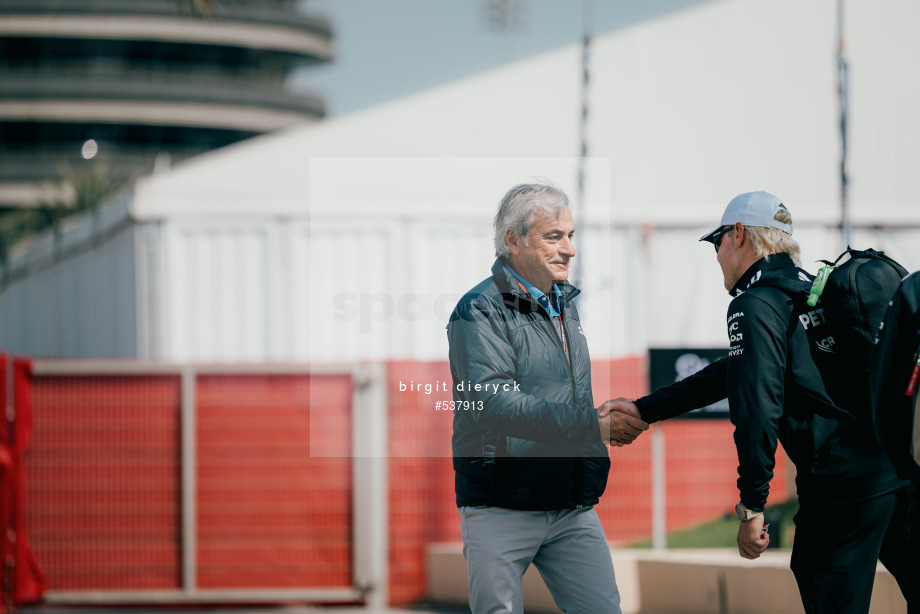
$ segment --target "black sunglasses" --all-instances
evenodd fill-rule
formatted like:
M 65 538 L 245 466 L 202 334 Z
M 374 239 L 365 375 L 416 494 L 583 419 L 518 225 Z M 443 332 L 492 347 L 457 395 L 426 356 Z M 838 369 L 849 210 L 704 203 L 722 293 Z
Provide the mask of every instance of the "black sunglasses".
M 720 252 L 719 251 L 723 235 L 734 229 L 734 226 L 727 226 L 717 231 L 712 235 L 710 240 L 714 245 L 716 253 Z

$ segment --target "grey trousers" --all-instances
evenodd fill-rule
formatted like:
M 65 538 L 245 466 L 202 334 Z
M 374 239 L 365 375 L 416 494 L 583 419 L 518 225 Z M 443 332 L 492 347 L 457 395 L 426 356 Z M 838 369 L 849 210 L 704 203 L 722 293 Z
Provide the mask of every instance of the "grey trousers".
M 470 587 L 469 597 L 472 614 L 523 614 L 523 593 L 522 576 L 531 563 L 537 568 L 559 608 L 568 614 L 621 614 L 620 599 L 609 549 L 600 521 L 593 507 L 545 512 L 520 511 L 493 507 L 460 507 L 464 558 L 467 564 Z

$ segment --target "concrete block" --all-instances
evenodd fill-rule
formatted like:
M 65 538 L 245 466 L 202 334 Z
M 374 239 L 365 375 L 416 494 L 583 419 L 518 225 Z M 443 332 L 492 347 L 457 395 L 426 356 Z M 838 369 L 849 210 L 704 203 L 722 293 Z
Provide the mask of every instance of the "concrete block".
M 742 560 L 734 549 L 668 550 L 662 551 L 613 548 L 611 552 L 624 614 L 804 614 L 793 573 L 789 568 L 789 551 L 769 551 L 755 561 Z M 427 552 L 429 599 L 446 604 L 468 604 L 468 582 L 461 544 L 433 544 Z M 906 604 L 894 579 L 884 567 L 879 565 L 869 614 L 907 614 Z M 559 612 L 537 570 L 532 567 L 524 575 L 525 611 L 534 614 L 554 614 Z

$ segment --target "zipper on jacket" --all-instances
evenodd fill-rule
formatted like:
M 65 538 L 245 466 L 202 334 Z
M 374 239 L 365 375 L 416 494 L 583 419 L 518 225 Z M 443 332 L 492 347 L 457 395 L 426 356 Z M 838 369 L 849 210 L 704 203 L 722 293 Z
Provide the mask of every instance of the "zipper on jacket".
M 551 316 L 541 310 L 544 323 L 548 325 L 549 329 L 547 332 L 552 338 L 559 349 L 567 360 L 568 369 L 570 378 L 570 383 L 572 391 L 572 403 L 577 405 L 577 392 L 574 374 L 574 365 L 572 356 L 573 352 L 573 345 L 569 342 L 569 352 L 565 351 L 561 340 L 555 329 Z M 574 481 L 575 485 L 575 495 L 577 502 L 576 509 L 584 508 L 583 458 L 579 458 L 575 465 L 575 477 Z M 564 310 L 564 306 L 560 306 L 562 334 L 571 340 L 565 323 Z
M 560 340 L 559 336 L 556 332 L 551 316 L 543 309 L 538 310 L 544 317 L 544 322 L 549 325 L 549 330 L 544 329 L 551 337 L 559 349 L 567 359 L 572 395 L 572 403 L 577 405 L 577 392 L 574 374 L 573 349 L 572 339 L 565 324 L 565 318 L 564 311 L 567 300 L 563 300 L 559 306 L 561 333 L 565 338 L 571 340 L 568 342 L 569 352 L 565 348 L 565 341 Z M 576 490 L 575 495 L 577 500 L 576 509 L 581 509 L 585 507 L 583 478 L 584 468 L 583 458 L 579 457 L 579 462 L 575 462 L 575 478 Z M 515 280 L 527 299 L 533 304 L 540 305 L 535 302 L 519 281 Z
M 571 352 L 566 352 L 561 341 L 550 316 L 543 311 L 541 311 L 541 319 L 547 326 L 542 327 L 552 338 L 557 348 L 562 352 L 564 357 L 568 359 L 568 365 L 570 374 L 570 378 L 574 382 L 574 378 L 571 378 L 572 369 L 572 365 L 570 356 Z M 564 320 L 563 322 L 563 332 L 564 330 Z
M 579 458 L 575 465 L 576 500 L 580 503 L 576 505 L 576 509 L 580 509 L 584 507 L 584 489 L 583 476 L 584 462 L 582 458 Z M 577 393 L 574 372 L 573 353 L 574 343 L 570 342 L 567 354 L 572 392 L 572 399 L 573 405 L 577 405 Z M 560 319 L 563 335 L 571 340 L 565 322 L 564 311 L 564 306 L 560 306 L 560 313 L 562 316 Z M 590 370 L 590 362 L 588 367 Z
M 544 320 L 549 326 L 549 332 L 554 340 L 556 345 L 562 352 L 567 361 L 571 387 L 572 391 L 572 400 L 573 404 L 577 404 L 576 385 L 574 374 L 574 365 L 572 356 L 573 352 L 573 343 L 568 343 L 569 351 L 566 352 L 558 334 L 556 333 L 554 325 L 552 321 L 552 317 L 547 314 Z M 561 306 L 560 313 L 562 316 L 560 320 L 561 324 L 562 334 L 568 339 L 572 339 L 565 324 L 564 307 Z
M 569 342 L 569 352 L 563 352 L 567 355 L 569 367 L 570 380 L 572 389 L 572 396 L 573 404 L 577 404 L 576 388 L 576 384 L 574 376 L 574 366 L 572 357 L 574 345 Z M 565 322 L 564 313 L 560 310 L 561 317 L 560 320 L 563 334 L 566 338 L 571 339 L 568 332 Z

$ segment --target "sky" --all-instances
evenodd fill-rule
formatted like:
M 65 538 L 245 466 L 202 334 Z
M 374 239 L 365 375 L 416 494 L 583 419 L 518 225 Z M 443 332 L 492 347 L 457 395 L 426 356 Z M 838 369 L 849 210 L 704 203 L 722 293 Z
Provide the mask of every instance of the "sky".
M 587 25 L 594 36 L 701 3 L 708 0 L 301 0 L 301 9 L 320 12 L 332 20 L 334 59 L 328 64 L 303 69 L 290 80 L 291 89 L 313 91 L 325 99 L 328 117 L 347 114 L 422 90 L 581 41 Z M 490 6 L 503 4 L 519 6 L 521 26 L 504 32 L 489 19 Z

